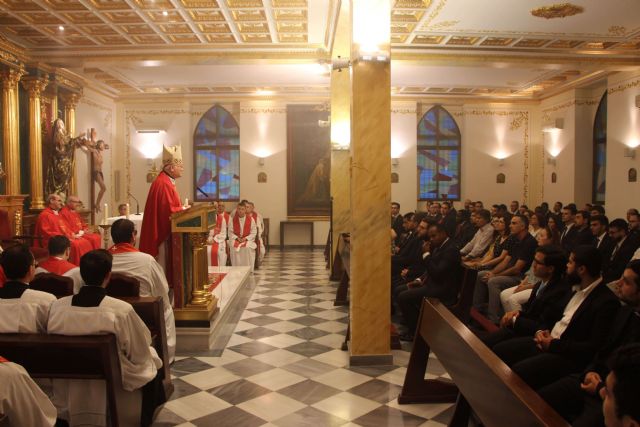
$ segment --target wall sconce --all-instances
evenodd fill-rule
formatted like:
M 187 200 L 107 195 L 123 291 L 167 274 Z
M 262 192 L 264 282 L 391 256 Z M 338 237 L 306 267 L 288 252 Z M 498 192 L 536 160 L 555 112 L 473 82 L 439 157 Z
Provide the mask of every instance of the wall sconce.
M 547 160 L 547 164 L 548 164 L 555 167 L 556 165 L 556 157 L 548 157 Z
M 399 158 L 396 157 L 391 159 L 391 164 L 396 167 L 399 165 Z
M 505 160 L 504 158 L 499 158 L 497 159 L 498 163 L 499 168 L 500 167 L 504 166 Z
M 636 148 L 634 147 L 625 147 L 624 152 L 624 157 L 634 159 L 636 154 Z
M 550 132 L 563 129 L 564 127 L 564 119 L 562 118 L 556 118 L 552 123 L 543 127 L 543 132 Z
M 263 157 L 259 157 L 258 160 L 258 165 L 260 166 L 264 166 L 265 162 L 265 158 Z

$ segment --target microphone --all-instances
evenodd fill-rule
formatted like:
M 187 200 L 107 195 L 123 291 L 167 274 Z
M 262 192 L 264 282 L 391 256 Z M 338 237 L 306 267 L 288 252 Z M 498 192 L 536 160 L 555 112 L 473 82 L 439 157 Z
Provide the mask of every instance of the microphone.
M 139 206 L 139 201 L 129 192 L 128 191 L 128 196 L 134 199 L 135 202 L 136 200 L 136 215 L 140 215 Z
M 196 189 L 202 194 L 206 197 L 209 198 L 209 195 L 200 188 L 201 187 L 196 186 Z

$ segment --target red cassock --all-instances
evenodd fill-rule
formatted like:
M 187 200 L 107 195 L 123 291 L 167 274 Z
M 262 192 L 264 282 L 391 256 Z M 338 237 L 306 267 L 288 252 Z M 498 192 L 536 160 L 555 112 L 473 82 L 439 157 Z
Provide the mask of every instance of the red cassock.
M 70 209 L 66 206 L 64 206 L 59 213 L 64 219 L 67 223 L 72 233 L 77 234 L 80 230 L 84 231 L 82 238 L 90 242 L 92 246 L 92 249 L 99 249 L 101 246 L 101 238 L 100 234 L 96 233 L 88 232 L 88 228 L 87 224 L 83 222 L 79 214 L 75 211 Z
M 45 260 L 39 263 L 39 267 L 44 269 L 51 273 L 59 275 L 64 275 L 68 271 L 76 267 L 77 266 L 65 260 L 54 257 L 50 257 Z
M 5 277 L 4 271 L 2 266 L 0 266 L 0 288 L 4 286 L 4 284 L 7 280 L 6 275 Z
M 160 245 L 169 238 L 171 227 L 170 218 L 171 214 L 183 210 L 179 195 L 171 178 L 166 173 L 161 172 L 152 184 L 146 200 L 142 225 L 141 229 L 139 247 L 140 251 L 147 253 L 157 258 Z M 171 260 L 171 253 L 167 255 Z M 168 245 L 168 250 L 170 250 L 170 245 Z
M 47 248 L 49 239 L 54 236 L 61 235 L 68 237 L 71 242 L 71 251 L 69 261 L 78 266 L 80 258 L 87 252 L 93 249 L 89 241 L 82 239 L 74 239 L 73 234 L 69 229 L 66 221 L 49 207 L 48 207 L 39 214 L 36 224 L 35 234 L 42 237 L 41 241 L 37 239 L 34 242 L 35 246 L 40 247 Z

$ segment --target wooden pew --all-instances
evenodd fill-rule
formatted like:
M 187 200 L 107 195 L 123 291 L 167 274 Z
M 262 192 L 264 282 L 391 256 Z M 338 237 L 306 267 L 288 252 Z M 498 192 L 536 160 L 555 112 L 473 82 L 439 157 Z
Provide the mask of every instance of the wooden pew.
M 39 273 L 34 278 L 29 285 L 31 289 L 45 292 L 53 294 L 58 299 L 63 297 L 73 295 L 73 280 L 69 277 L 62 276 L 52 273 Z
M 483 425 L 495 427 L 530 426 L 569 426 L 552 408 L 489 349 L 441 303 L 436 300 L 424 300 L 422 307 L 419 324 L 402 391 L 398 399 L 398 403 L 450 401 L 455 386 L 443 387 L 443 382 L 424 379 L 428 361 L 429 354 L 432 349 L 459 389 L 455 411 L 448 426 L 467 427 L 472 409 Z
M 346 233 L 343 233 L 336 249 L 336 258 L 334 262 L 334 273 L 339 274 L 339 278 L 340 282 L 336 291 L 336 296 L 334 302 L 334 306 L 345 306 L 349 305 L 348 295 L 349 289 L 350 257 L 350 235 Z
M 472 306 L 475 284 L 477 277 L 478 271 L 474 269 L 463 268 L 462 282 L 458 291 L 457 303 L 448 308 L 463 324 L 468 324 L 470 317 L 470 310 Z
M 166 327 L 164 315 L 163 301 L 161 297 L 122 297 L 121 299 L 131 304 L 138 315 L 148 328 L 151 334 L 154 348 L 163 362 L 162 373 L 162 380 L 166 398 L 170 397 L 174 389 L 171 379 L 170 367 L 168 353 Z
M 107 401 L 112 426 L 118 426 L 118 413 L 116 399 L 116 391 L 122 387 L 120 367 L 116 337 L 112 334 L 104 335 L 71 336 L 38 334 L 0 334 L 0 347 L 4 357 L 23 366 L 28 373 L 34 378 L 83 379 L 102 379 L 106 381 Z

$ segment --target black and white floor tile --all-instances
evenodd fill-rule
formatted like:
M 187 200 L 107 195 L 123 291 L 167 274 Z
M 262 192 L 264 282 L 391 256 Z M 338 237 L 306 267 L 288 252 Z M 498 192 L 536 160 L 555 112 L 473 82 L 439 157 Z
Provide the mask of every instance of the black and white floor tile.
M 246 296 L 238 298 L 239 308 L 227 326 L 228 335 L 215 339 L 219 347 L 205 353 L 180 354 L 171 368 L 175 392 L 157 415 L 154 426 L 270 426 L 289 427 L 318 426 L 446 426 L 452 411 L 452 404 L 399 405 L 396 399 L 401 389 L 409 356 L 407 350 L 393 350 L 394 365 L 387 367 L 348 367 L 348 352 L 340 350 L 348 324 L 348 307 L 333 307 L 336 284 L 329 281 L 322 250 L 285 250 L 271 250 L 245 290 Z M 427 378 L 449 378 L 436 359 L 430 361 Z

